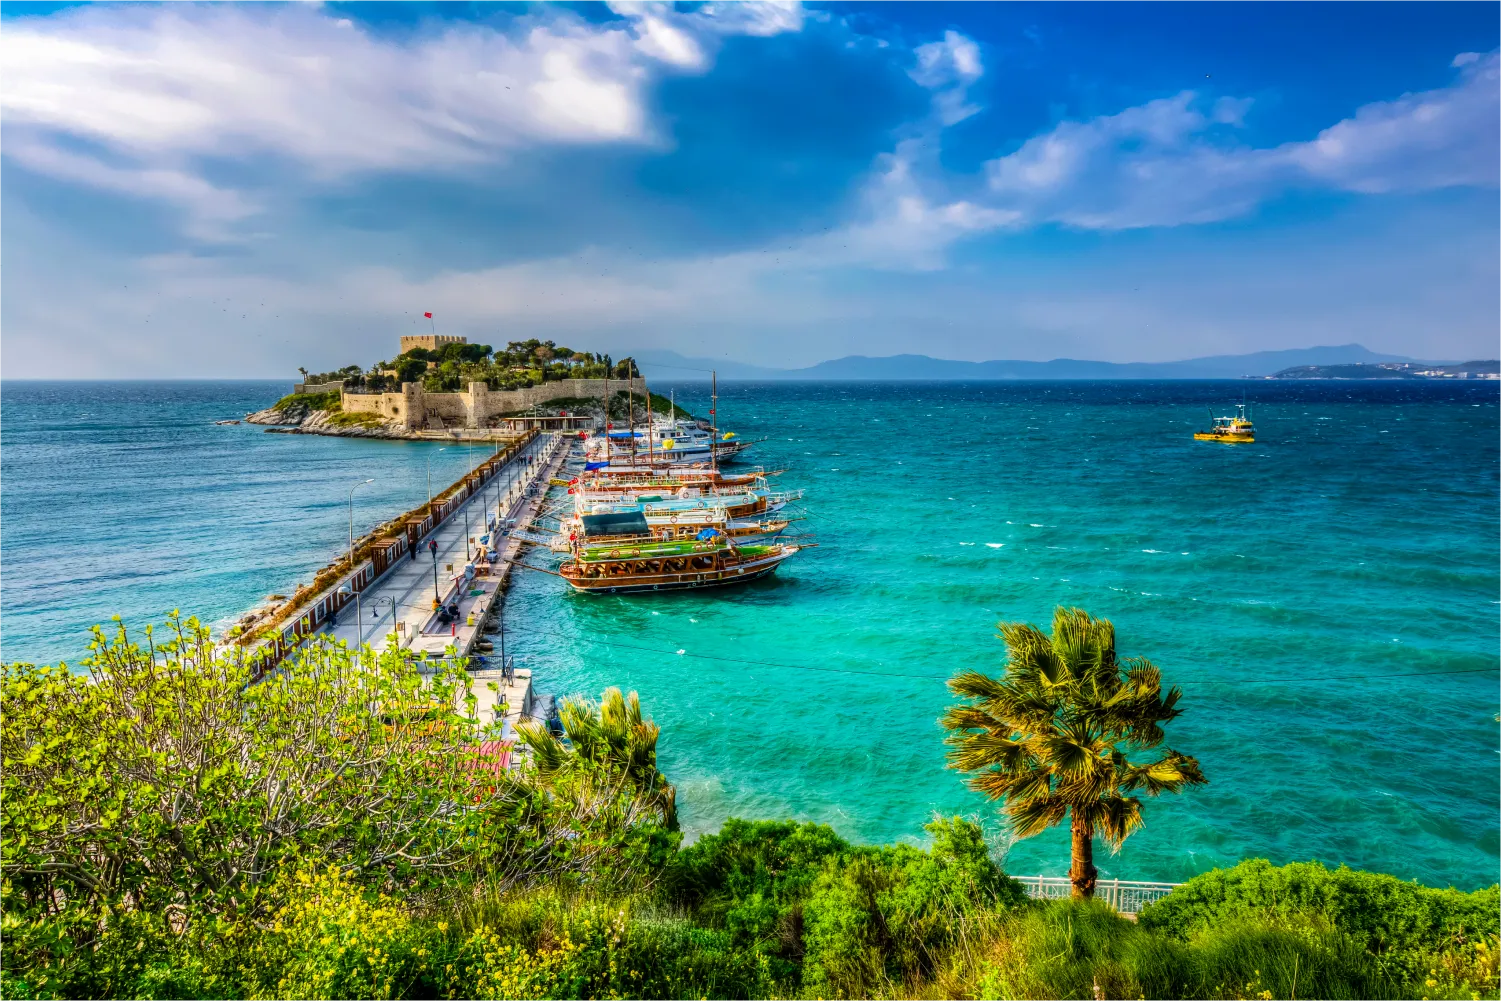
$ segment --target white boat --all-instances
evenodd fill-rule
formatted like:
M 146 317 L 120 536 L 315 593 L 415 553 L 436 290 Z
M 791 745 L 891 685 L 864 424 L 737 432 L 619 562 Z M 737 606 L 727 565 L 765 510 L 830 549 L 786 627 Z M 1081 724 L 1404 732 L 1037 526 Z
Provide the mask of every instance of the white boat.
M 611 428 L 603 435 L 597 435 L 586 442 L 585 452 L 588 462 L 608 461 L 613 465 L 619 463 L 663 463 L 667 464 L 702 463 L 712 460 L 727 461 L 748 449 L 754 442 L 738 438 L 733 432 L 714 433 L 685 420 L 670 421 L 661 420 L 640 428 L 628 429 Z

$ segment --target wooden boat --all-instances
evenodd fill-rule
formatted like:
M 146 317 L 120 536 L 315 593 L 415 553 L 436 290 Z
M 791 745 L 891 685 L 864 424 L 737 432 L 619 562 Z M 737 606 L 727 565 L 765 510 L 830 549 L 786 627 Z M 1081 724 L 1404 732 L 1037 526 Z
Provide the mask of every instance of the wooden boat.
M 798 546 L 778 544 L 735 546 L 720 533 L 714 533 L 714 538 L 706 540 L 658 541 L 602 540 L 599 544 L 575 547 L 572 558 L 561 566 L 559 573 L 575 590 L 591 593 L 618 594 L 724 586 L 755 580 L 773 573 L 784 560 L 800 550 Z
M 599 544 L 601 539 L 622 537 L 620 526 L 628 520 L 631 526 L 631 541 L 660 540 L 690 540 L 707 528 L 725 533 L 737 546 L 772 542 L 789 527 L 792 519 L 767 517 L 751 518 L 732 518 L 721 508 L 686 512 L 674 519 L 669 516 L 642 516 L 638 524 L 635 511 L 609 513 L 602 515 L 574 515 L 562 520 L 558 533 L 548 545 L 555 552 L 570 551 L 579 540 L 589 545 Z
M 700 496 L 702 492 L 714 490 L 741 491 L 756 488 L 767 489 L 767 474 L 758 471 L 733 475 L 703 470 L 679 475 L 660 472 L 654 474 L 625 476 L 619 475 L 598 476 L 592 473 L 587 473 L 560 484 L 570 487 L 569 494 L 586 496 L 592 499 L 650 495 L 688 497 Z

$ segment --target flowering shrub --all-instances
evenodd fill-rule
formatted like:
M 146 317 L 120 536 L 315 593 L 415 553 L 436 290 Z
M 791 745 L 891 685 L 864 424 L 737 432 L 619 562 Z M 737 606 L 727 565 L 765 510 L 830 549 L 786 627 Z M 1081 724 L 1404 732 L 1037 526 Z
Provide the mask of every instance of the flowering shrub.
M 240 967 L 248 997 L 353 998 L 388 999 L 407 996 L 442 951 L 442 937 L 430 924 L 415 921 L 409 911 L 388 895 L 364 891 L 335 864 L 324 867 L 294 870 L 281 876 L 271 895 L 286 901 L 273 911 L 268 923 L 247 938 Z

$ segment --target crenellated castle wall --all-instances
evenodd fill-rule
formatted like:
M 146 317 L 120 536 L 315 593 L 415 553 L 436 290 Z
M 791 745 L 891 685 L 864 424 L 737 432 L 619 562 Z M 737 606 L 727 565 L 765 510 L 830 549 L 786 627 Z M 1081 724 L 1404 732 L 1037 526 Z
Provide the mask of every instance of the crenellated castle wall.
M 353 413 L 371 413 L 399 423 L 408 430 L 418 430 L 435 424 L 446 425 L 461 421 L 464 427 L 476 428 L 488 426 L 503 415 L 515 413 L 556 398 L 571 397 L 602 399 L 607 383 L 605 379 L 568 379 L 515 390 L 492 391 L 484 382 L 470 383 L 468 391 L 447 393 L 426 393 L 419 383 L 403 383 L 400 392 L 378 394 L 341 392 L 342 410 Z M 645 379 L 638 377 L 628 384 L 622 380 L 608 380 L 610 393 L 629 390 L 639 394 L 647 393 Z

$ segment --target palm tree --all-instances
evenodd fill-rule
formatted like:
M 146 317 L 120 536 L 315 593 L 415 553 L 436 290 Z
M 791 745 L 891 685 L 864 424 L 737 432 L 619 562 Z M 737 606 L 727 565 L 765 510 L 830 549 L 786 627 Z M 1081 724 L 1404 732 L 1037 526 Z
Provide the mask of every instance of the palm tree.
M 674 788 L 656 767 L 656 745 L 661 728 L 643 717 L 639 697 L 634 691 L 625 696 L 618 688 L 606 689 L 598 706 L 586 700 L 564 699 L 558 712 L 569 746 L 557 738 L 542 723 L 526 722 L 517 727 L 522 740 L 528 745 L 541 783 L 554 789 L 573 781 L 627 787 L 639 803 L 658 816 L 668 830 L 678 830 Z
M 1057 608 L 1050 637 L 1031 624 L 1000 623 L 1001 635 L 1009 651 L 1005 672 L 999 679 L 971 670 L 949 680 L 950 691 L 971 701 L 952 706 L 940 720 L 948 735 L 950 768 L 975 774 L 967 783 L 991 799 L 1005 799 L 1005 812 L 1017 837 L 1030 837 L 1071 817 L 1073 897 L 1092 897 L 1097 873 L 1093 863 L 1093 836 L 1100 834 L 1116 849 L 1144 823 L 1140 799 L 1126 794 L 1143 791 L 1152 796 L 1207 782 L 1196 759 L 1165 747 L 1152 762 L 1131 761 L 1126 754 L 1156 748 L 1166 739 L 1161 725 L 1179 716 L 1177 687 L 1163 693 L 1160 670 L 1144 658 L 1117 660 L 1114 625 L 1078 609 Z

